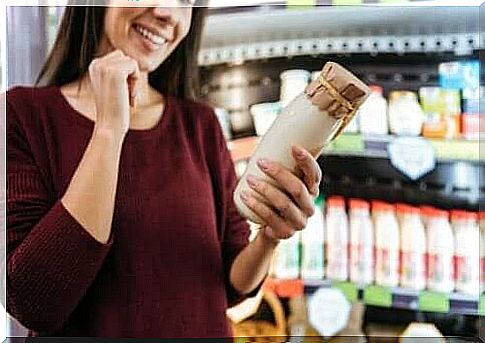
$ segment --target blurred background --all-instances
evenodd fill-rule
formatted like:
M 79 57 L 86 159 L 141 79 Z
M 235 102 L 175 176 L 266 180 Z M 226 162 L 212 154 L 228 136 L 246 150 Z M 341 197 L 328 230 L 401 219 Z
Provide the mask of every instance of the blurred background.
M 321 189 L 322 196 L 316 201 L 317 211 L 304 233 L 282 243 L 274 258 L 270 277 L 258 296 L 227 312 L 235 331 L 243 336 L 280 335 L 281 340 L 322 342 L 327 341 L 346 341 L 393 342 L 408 336 L 432 337 L 441 342 L 441 336 L 457 336 L 474 342 L 481 333 L 481 315 L 485 315 L 485 225 L 485 216 L 479 209 L 484 199 L 484 157 L 480 152 L 480 135 L 483 130 L 484 71 L 481 65 L 485 43 L 484 5 L 479 1 L 323 0 L 242 1 L 230 7 L 221 1 L 211 1 L 199 62 L 202 79 L 202 99 L 214 106 L 230 147 L 238 176 L 242 174 L 258 142 L 282 110 L 312 79 L 316 79 L 325 62 L 332 60 L 345 66 L 372 87 L 372 95 L 342 135 L 328 146 L 319 161 L 324 173 Z M 52 44 L 66 1 L 53 0 L 40 3 L 47 6 L 0 6 L 7 19 L 0 35 L 1 91 L 16 85 L 33 83 Z M 26 330 L 12 319 L 10 327 L 10 336 L 22 336 Z

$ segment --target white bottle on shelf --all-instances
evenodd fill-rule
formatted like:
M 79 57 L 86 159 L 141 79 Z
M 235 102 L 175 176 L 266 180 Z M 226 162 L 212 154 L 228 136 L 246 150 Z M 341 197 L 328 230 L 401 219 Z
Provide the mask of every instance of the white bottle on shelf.
M 309 218 L 306 228 L 301 232 L 302 250 L 301 277 L 306 280 L 323 279 L 324 275 L 324 215 L 323 215 L 321 198 L 318 198 L 315 204 L 315 212 L 313 216 Z
M 350 213 L 349 217 L 350 229 L 350 280 L 360 286 L 365 286 L 374 282 L 374 229 L 369 210 L 369 203 L 360 199 L 350 199 L 349 203 Z
M 374 221 L 376 257 L 375 280 L 376 284 L 385 287 L 397 287 L 399 283 L 399 261 L 400 239 L 399 227 L 393 205 L 379 201 L 373 201 L 372 208 Z
M 426 239 L 424 226 L 421 220 L 419 209 L 412 206 L 400 207 L 402 213 L 402 224 L 400 230 L 401 234 L 400 236 L 401 254 L 400 283 L 402 287 L 417 290 L 423 290 L 426 286 Z
M 416 93 L 409 91 L 394 91 L 390 93 L 389 100 L 389 106 L 388 111 L 390 132 L 397 135 L 406 136 L 418 136 L 421 134 L 424 121 L 424 113 L 418 101 Z
M 485 212 L 481 211 L 480 213 L 479 211 L 479 218 L 480 240 L 480 268 L 481 288 L 481 292 L 485 292 Z
M 326 245 L 325 250 L 327 258 L 326 277 L 331 280 L 342 281 L 347 281 L 348 277 L 348 247 L 349 243 L 348 218 L 345 209 L 345 203 L 344 198 L 336 196 L 327 199 L 326 216 L 326 221 L 325 225 L 326 229 Z
M 426 210 L 428 215 L 427 234 L 427 288 L 431 291 L 450 293 L 454 290 L 454 280 L 453 276 L 454 272 L 454 235 L 449 220 L 449 213 L 443 210 L 433 209 L 428 207 Z
M 455 257 L 456 263 L 455 267 L 456 285 L 456 291 L 472 295 L 478 295 L 480 291 L 480 237 L 476 213 L 464 211 L 451 211 L 452 224 L 455 232 Z
M 359 131 L 363 134 L 379 134 L 384 135 L 389 133 L 388 116 L 388 105 L 386 100 L 383 95 L 383 88 L 376 85 L 372 85 L 368 87 L 371 89 L 371 93 L 369 97 L 357 113 L 356 117 L 358 117 L 358 125 Z
M 299 273 L 300 265 L 300 245 L 301 233 L 297 232 L 290 238 L 285 240 L 281 240 L 275 251 L 273 259 L 272 268 L 272 276 L 278 279 L 296 279 L 300 277 Z

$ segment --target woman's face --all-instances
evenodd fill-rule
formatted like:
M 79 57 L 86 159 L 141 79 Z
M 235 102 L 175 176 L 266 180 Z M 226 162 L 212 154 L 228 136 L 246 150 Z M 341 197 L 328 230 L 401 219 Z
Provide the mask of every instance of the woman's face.
M 168 0 L 148 1 L 152 7 L 115 7 L 120 5 L 120 0 L 109 0 L 113 6 L 107 6 L 104 24 L 104 33 L 102 41 L 102 54 L 118 49 L 138 62 L 140 70 L 144 72 L 151 72 L 164 62 L 189 32 L 192 15 L 192 6 L 180 6 L 180 1 Z M 134 1 L 124 0 L 131 6 Z

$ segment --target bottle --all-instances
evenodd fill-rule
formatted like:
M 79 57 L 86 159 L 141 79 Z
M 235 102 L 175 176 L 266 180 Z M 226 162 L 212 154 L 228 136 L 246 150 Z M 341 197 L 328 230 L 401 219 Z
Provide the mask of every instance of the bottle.
M 272 274 L 275 278 L 284 280 L 289 279 L 295 279 L 299 278 L 300 266 L 300 245 L 301 233 L 297 232 L 290 238 L 285 240 L 281 240 L 276 249 L 273 258 Z
M 453 265 L 454 257 L 454 235 L 449 220 L 449 212 L 442 210 L 428 208 L 427 251 L 427 286 L 429 290 L 438 292 L 451 293 L 454 289 L 454 281 L 453 277 L 454 271 Z
M 373 201 L 372 208 L 374 220 L 376 256 L 375 281 L 377 285 L 388 287 L 397 287 L 399 283 L 399 258 L 400 240 L 399 227 L 393 205 L 379 201 Z
M 337 196 L 327 198 L 326 225 L 326 239 L 327 244 L 325 248 L 327 257 L 326 276 L 329 280 L 343 281 L 347 281 L 348 277 L 348 247 L 349 243 L 348 218 L 345 209 L 345 205 L 344 198 Z
M 477 214 L 472 212 L 455 210 L 451 212 L 451 218 L 455 233 L 455 267 L 456 289 L 459 292 L 471 295 L 478 295 L 480 292 L 480 243 L 479 230 L 477 222 Z
M 402 212 L 402 224 L 400 228 L 400 244 L 401 248 L 400 267 L 400 283 L 402 287 L 420 291 L 426 288 L 426 262 L 425 258 L 426 254 L 426 244 L 425 229 L 420 217 L 420 213 L 418 208 L 409 206 L 400 209 Z
M 421 134 L 424 118 L 424 114 L 418 102 L 416 93 L 409 91 L 394 91 L 390 93 L 389 108 L 389 121 L 391 133 L 403 136 L 417 136 Z
M 367 86 L 344 68 L 333 62 L 329 62 L 325 64 L 319 79 L 309 84 L 304 93 L 302 93 L 287 106 L 282 111 L 271 127 L 262 138 L 237 186 L 234 196 L 234 201 L 241 215 L 258 224 L 264 224 L 263 220 L 248 208 L 241 199 L 241 192 L 246 191 L 258 198 L 257 194 L 247 185 L 246 175 L 251 174 L 277 186 L 273 180 L 261 171 L 257 165 L 258 161 L 263 158 L 279 163 L 296 174 L 296 162 L 291 153 L 291 145 L 298 145 L 307 150 L 315 157 L 319 156 L 327 144 L 337 137 L 354 116 L 359 107 L 367 98 L 370 92 Z
M 373 224 L 371 220 L 369 208 L 369 203 L 360 199 L 352 199 L 349 201 L 350 213 L 349 219 L 350 227 L 350 280 L 359 286 L 363 287 L 374 282 L 374 233 Z
M 485 212 L 481 211 L 480 213 L 479 211 L 479 219 L 480 241 L 480 268 L 481 274 L 480 272 L 481 282 L 481 292 L 485 292 Z
M 313 216 L 308 219 L 308 223 L 304 230 L 301 231 L 302 247 L 301 277 L 306 280 L 315 279 L 323 279 L 324 275 L 324 216 L 321 209 L 323 200 L 320 196 L 315 202 L 315 212 Z
M 383 95 L 383 88 L 376 85 L 370 85 L 371 94 L 365 103 L 361 107 L 357 115 L 359 119 L 359 129 L 362 134 L 376 134 L 385 135 L 389 133 L 388 120 L 388 105 L 386 100 Z

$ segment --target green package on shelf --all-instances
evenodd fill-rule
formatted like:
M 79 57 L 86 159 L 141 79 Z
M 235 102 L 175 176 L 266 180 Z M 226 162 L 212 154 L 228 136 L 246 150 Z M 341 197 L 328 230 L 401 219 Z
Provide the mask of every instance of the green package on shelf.
M 424 291 L 419 294 L 418 302 L 418 306 L 419 310 L 426 312 L 433 312 L 448 313 L 450 310 L 450 303 L 449 294 L 433 292 Z
M 480 295 L 479 304 L 478 312 L 480 316 L 485 316 L 485 294 Z
M 329 149 L 336 151 L 355 152 L 364 152 L 365 148 L 365 144 L 362 135 L 356 134 L 343 134 L 334 140 L 332 145 Z
M 373 285 L 371 286 L 367 286 L 364 290 L 364 300 L 365 304 L 373 306 L 385 307 L 389 308 L 392 307 L 392 301 L 393 301 L 391 288 L 386 287 Z
M 358 299 L 358 290 L 355 284 L 350 282 L 333 281 L 332 284 L 333 288 L 341 290 L 349 302 L 353 303 L 357 301 Z

